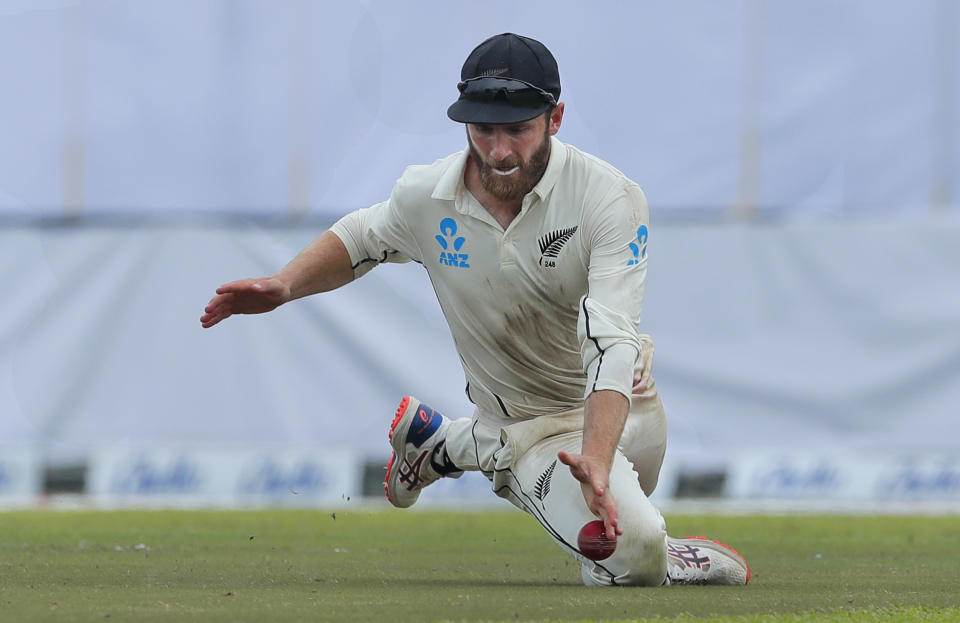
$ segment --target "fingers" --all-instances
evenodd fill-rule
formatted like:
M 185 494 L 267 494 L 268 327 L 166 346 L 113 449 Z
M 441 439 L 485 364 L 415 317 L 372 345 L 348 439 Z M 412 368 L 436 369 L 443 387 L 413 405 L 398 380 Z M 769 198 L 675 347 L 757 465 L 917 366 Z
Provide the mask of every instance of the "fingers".
M 608 487 L 602 494 L 597 494 L 595 488 L 591 485 L 586 483 L 582 483 L 583 494 L 589 510 L 603 521 L 604 525 L 604 532 L 607 538 L 615 540 L 617 536 L 623 533 L 618 520 L 618 513 L 614 499 Z
M 205 313 L 201 316 L 200 321 L 203 328 L 208 328 L 230 317 L 234 312 L 234 301 L 236 296 L 233 292 L 229 293 L 218 294 L 214 296 L 204 309 Z M 218 292 L 222 288 L 218 288 Z
M 606 537 L 611 540 L 616 540 L 617 536 L 622 534 L 622 531 L 619 527 L 618 522 L 609 520 L 610 519 L 604 519 L 604 529 Z
M 639 361 L 639 370 L 636 372 L 632 389 L 632 394 L 642 394 L 649 388 L 651 379 L 654 353 L 654 345 L 649 335 L 645 334 L 639 335 L 641 346 L 641 353 Z
M 205 312 L 209 314 L 215 312 L 226 305 L 234 298 L 234 294 L 218 294 L 217 296 L 213 297 L 204 309 Z
M 199 319 L 203 328 L 209 328 L 217 324 L 223 320 L 233 315 L 229 313 L 218 313 L 216 314 L 206 314 Z
M 645 372 L 635 377 L 631 392 L 632 394 L 637 395 L 643 394 L 649 388 L 650 376 L 649 372 Z
M 216 289 L 216 294 L 206 306 L 200 319 L 202 327 L 209 328 L 236 313 L 258 313 L 269 310 L 277 305 L 261 302 L 282 293 L 283 283 L 274 278 L 263 277 L 238 280 L 224 284 Z M 257 305 L 251 305 L 251 301 L 260 301 L 259 310 Z M 259 295 L 267 295 L 266 299 Z
M 596 480 L 591 478 L 588 484 L 593 488 L 593 492 L 596 496 L 601 497 L 605 494 L 607 490 L 605 484 Z
M 583 494 L 587 500 L 589 510 L 603 521 L 604 525 L 604 531 L 607 538 L 615 540 L 617 536 L 623 533 L 618 520 L 618 512 L 611 492 L 608 489 L 605 494 L 591 497 L 586 487 Z
M 583 494 L 589 510 L 604 522 L 604 528 L 607 538 L 614 539 L 622 532 L 618 520 L 617 509 L 608 482 L 601 469 L 591 469 L 591 457 L 559 451 L 556 456 L 562 463 L 570 468 L 571 473 L 581 484 Z
M 615 540 L 617 535 L 623 534 L 619 525 L 617 509 L 609 492 L 604 496 L 597 498 L 600 505 L 598 516 L 603 520 L 606 536 L 610 539 Z
M 235 295 L 232 294 L 219 294 L 213 297 L 204 309 L 204 313 L 199 320 L 204 328 L 208 328 L 233 314 L 230 310 L 230 303 Z
M 259 278 L 248 278 L 227 283 L 220 286 L 216 291 L 217 294 L 229 294 L 250 292 L 254 292 L 264 294 L 275 294 L 281 292 L 284 286 L 283 282 L 273 277 L 261 277 Z
M 253 290 L 258 291 L 263 291 L 263 285 L 260 279 L 242 279 L 224 284 L 216 289 L 216 293 L 219 295 Z
M 228 309 L 224 308 L 216 308 L 216 309 L 208 311 L 199 319 L 203 328 L 208 328 L 231 316 L 232 312 Z

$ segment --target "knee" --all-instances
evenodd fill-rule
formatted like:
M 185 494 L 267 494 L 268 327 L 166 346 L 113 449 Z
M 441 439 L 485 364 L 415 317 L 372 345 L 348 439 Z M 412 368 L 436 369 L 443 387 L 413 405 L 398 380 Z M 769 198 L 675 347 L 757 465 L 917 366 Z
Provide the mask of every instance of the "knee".
M 666 576 L 666 535 L 659 525 L 652 525 L 648 523 L 635 526 L 628 526 L 621 537 L 624 541 L 627 569 L 622 575 L 617 577 L 617 584 L 624 585 L 649 586 L 658 586 L 662 585 Z

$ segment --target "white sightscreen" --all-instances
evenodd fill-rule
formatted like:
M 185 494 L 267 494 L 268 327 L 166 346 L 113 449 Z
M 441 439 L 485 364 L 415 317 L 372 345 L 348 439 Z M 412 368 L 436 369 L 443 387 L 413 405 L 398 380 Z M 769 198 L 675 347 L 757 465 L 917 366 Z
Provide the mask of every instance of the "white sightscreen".
M 542 39 L 559 59 L 568 113 L 560 137 L 610 161 L 641 183 L 655 206 L 671 214 L 690 207 L 716 215 L 788 209 L 793 216 L 926 210 L 931 203 L 956 203 L 960 192 L 960 6 L 948 0 L 869 2 L 863 0 L 790 2 L 685 0 L 677 2 L 356 2 L 180 0 L 166 2 L 9 0 L 0 7 L 0 214 L 201 213 L 331 216 L 381 200 L 406 164 L 429 162 L 462 146 L 463 128 L 445 118 L 465 56 L 484 37 L 509 30 Z

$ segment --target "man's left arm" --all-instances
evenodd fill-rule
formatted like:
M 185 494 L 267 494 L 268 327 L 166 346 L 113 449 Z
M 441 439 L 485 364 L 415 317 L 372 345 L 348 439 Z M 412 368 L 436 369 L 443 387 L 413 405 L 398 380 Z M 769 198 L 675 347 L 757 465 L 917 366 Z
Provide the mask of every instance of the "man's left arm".
M 630 403 L 621 393 L 611 390 L 601 390 L 590 394 L 585 403 L 585 424 L 581 454 L 570 454 L 562 451 L 558 453 L 559 460 L 570 468 L 575 478 L 580 481 L 584 498 L 590 511 L 603 520 L 606 534 L 611 539 L 622 532 L 619 527 L 616 505 L 609 487 L 609 475 L 618 442 L 622 433 Z
M 634 384 L 634 373 L 641 358 L 644 343 L 636 329 L 640 319 L 647 265 L 646 247 L 649 225 L 647 204 L 642 192 L 636 185 L 628 184 L 610 200 L 601 204 L 592 214 L 586 214 L 583 221 L 583 241 L 589 252 L 589 292 L 581 301 L 578 327 L 583 365 L 587 376 L 585 399 L 585 423 L 583 444 L 580 455 L 562 453 L 559 457 L 582 484 L 585 501 L 592 512 L 603 519 L 608 537 L 619 531 L 614 496 L 609 487 L 609 473 L 630 405 L 630 397 Z

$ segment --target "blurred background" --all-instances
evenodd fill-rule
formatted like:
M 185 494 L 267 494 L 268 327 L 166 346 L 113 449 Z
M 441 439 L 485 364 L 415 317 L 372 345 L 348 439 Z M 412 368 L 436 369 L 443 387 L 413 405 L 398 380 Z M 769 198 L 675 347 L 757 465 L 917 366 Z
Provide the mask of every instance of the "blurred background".
M 663 505 L 692 500 L 808 508 L 960 508 L 960 1 L 942 0 L 543 2 L 169 0 L 2 0 L 0 9 L 0 267 L 6 280 L 0 310 L 0 507 L 43 504 L 67 492 L 92 505 L 342 505 L 379 497 L 389 424 L 400 397 L 410 392 L 452 417 L 471 415 L 460 366 L 425 273 L 416 265 L 384 266 L 342 290 L 202 331 L 198 318 L 219 283 L 273 273 L 342 214 L 385 199 L 406 165 L 427 163 L 465 147 L 463 127 L 446 119 L 464 58 L 487 36 L 511 30 L 543 41 L 558 59 L 567 111 L 559 137 L 612 163 L 644 187 L 651 207 L 648 286 L 642 327 L 657 343 L 654 372 L 670 419 L 670 446 L 656 498 Z M 483 477 L 436 484 L 423 495 L 426 503 L 496 503 Z

